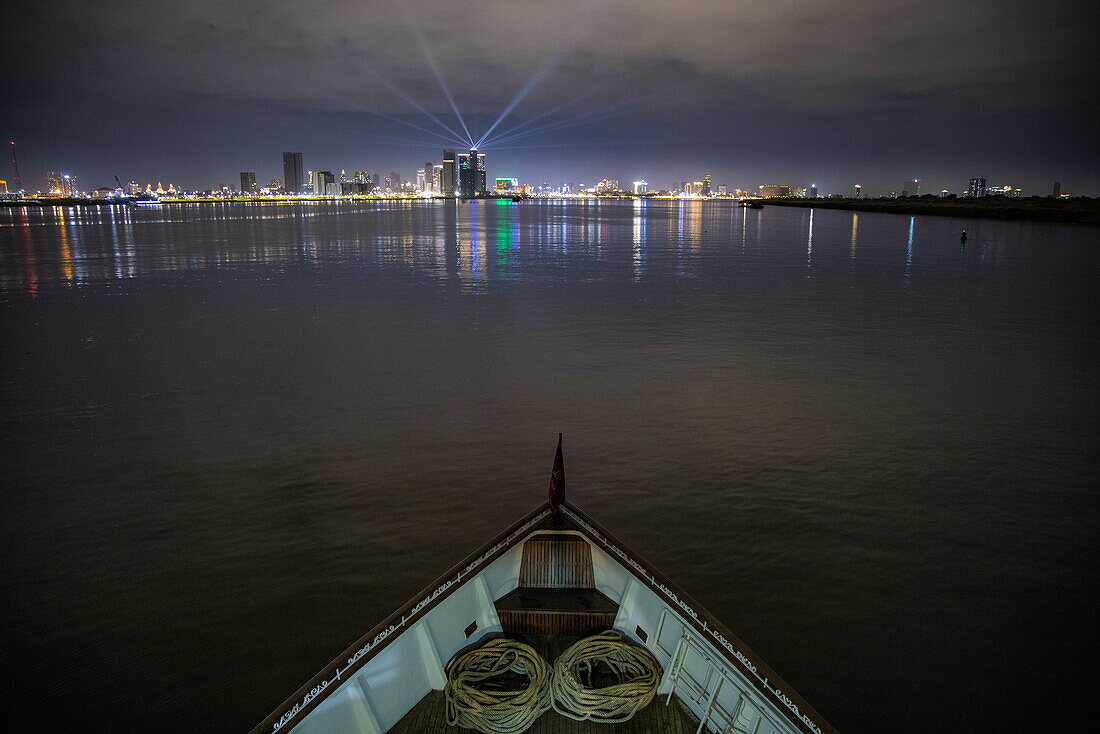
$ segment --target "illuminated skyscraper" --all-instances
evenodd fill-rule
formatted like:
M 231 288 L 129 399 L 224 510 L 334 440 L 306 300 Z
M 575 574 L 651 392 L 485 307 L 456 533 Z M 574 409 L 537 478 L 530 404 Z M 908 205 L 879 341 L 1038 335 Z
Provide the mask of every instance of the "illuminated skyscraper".
M 434 175 L 435 167 L 433 163 L 429 162 L 425 162 L 423 170 L 424 180 L 420 190 L 425 193 L 430 193 L 436 191 L 436 183 L 434 179 Z
M 476 148 L 472 148 L 468 153 L 462 153 L 458 155 L 459 195 L 466 197 L 484 196 L 486 192 L 486 172 L 485 155 L 477 153 Z
M 240 172 L 240 191 L 243 193 L 251 193 L 256 191 L 256 176 L 255 172 Z
M 711 186 L 712 182 L 710 174 L 703 176 L 702 186 L 700 192 L 702 196 L 711 196 Z
M 454 150 L 443 150 L 443 156 L 442 167 L 440 177 L 440 184 L 441 194 L 445 196 L 455 196 L 458 192 L 458 183 L 457 160 Z
M 809 198 L 818 198 L 818 189 L 816 184 L 811 184 L 809 191 Z
M 284 183 L 286 192 L 296 194 L 302 193 L 305 182 L 302 153 L 298 152 L 283 152 Z
M 62 193 L 62 177 L 60 173 L 51 171 L 47 173 L 47 193 L 58 194 Z
M 970 179 L 968 191 L 968 195 L 973 198 L 980 198 L 986 196 L 986 179 L 983 177 L 975 177 Z
M 340 188 L 336 183 L 335 175 L 329 171 L 319 171 L 314 173 L 314 187 L 313 194 L 321 196 L 332 195 L 340 193 Z
M 633 193 L 636 195 L 640 195 L 644 194 L 648 192 L 648 183 L 643 180 L 638 181 L 633 181 Z

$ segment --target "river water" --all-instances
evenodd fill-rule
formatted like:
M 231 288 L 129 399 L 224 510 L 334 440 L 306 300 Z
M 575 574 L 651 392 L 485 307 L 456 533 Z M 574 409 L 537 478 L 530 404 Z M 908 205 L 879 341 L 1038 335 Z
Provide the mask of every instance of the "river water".
M 6 209 L 0 212 L 0 291 L 3 567 L 7 713 L 35 732 L 245 732 L 368 628 L 544 497 L 556 435 L 564 431 L 569 496 L 726 622 L 842 732 L 1035 731 L 1084 715 L 1095 648 L 1098 386 L 1095 350 L 1100 228 L 783 208 L 745 210 L 727 202 L 526 202 L 168 206 L 158 209 Z

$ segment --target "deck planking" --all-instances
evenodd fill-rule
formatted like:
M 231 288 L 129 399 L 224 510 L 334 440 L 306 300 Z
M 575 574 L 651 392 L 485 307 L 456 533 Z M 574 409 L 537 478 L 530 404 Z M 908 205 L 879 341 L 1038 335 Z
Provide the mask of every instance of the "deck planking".
M 661 695 L 629 721 L 619 724 L 599 724 L 588 721 L 580 722 L 561 716 L 552 710 L 542 715 L 527 732 L 531 734 L 650 734 L 657 732 L 664 734 L 694 734 L 698 726 L 698 719 L 687 712 L 675 697 L 669 706 L 665 706 L 665 698 Z M 426 696 L 391 729 L 388 734 L 477 734 L 476 730 L 464 727 L 448 726 L 445 720 L 445 697 L 442 691 L 432 691 Z
M 620 724 L 601 724 L 588 721 L 580 722 L 564 717 L 551 710 L 546 712 L 526 731 L 530 734 L 650 734 L 657 732 L 664 734 L 694 734 L 700 722 L 675 696 L 667 707 L 664 696 L 658 696 L 631 720 Z M 388 730 L 388 734 L 477 734 L 475 729 L 446 725 L 446 705 L 444 692 L 432 690 L 396 724 Z M 578 638 L 555 636 L 522 638 L 551 662 Z

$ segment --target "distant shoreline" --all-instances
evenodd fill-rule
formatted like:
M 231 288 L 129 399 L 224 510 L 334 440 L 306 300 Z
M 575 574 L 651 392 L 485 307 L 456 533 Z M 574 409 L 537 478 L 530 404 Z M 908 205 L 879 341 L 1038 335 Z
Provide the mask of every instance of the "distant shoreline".
M 1057 199 L 1046 197 L 1013 198 L 993 197 L 978 199 L 908 198 L 853 199 L 767 199 L 760 202 L 770 206 L 804 207 L 913 215 L 928 215 L 977 218 L 1067 222 L 1089 224 L 1100 224 L 1100 200 L 1091 198 Z

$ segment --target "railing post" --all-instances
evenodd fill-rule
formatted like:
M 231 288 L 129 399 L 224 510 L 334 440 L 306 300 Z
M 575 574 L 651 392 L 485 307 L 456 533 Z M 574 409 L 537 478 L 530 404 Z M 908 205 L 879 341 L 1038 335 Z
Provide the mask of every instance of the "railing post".
M 666 699 L 666 706 L 668 706 L 675 688 L 681 662 L 682 651 L 684 650 L 684 644 L 685 636 L 682 634 L 679 639 L 667 675 L 667 679 L 669 683 L 668 695 Z
M 701 734 L 709 721 L 712 710 L 717 697 L 725 681 L 724 677 L 719 675 L 717 684 L 713 692 L 709 698 L 704 714 L 701 718 L 699 726 L 696 731 L 696 734 Z

